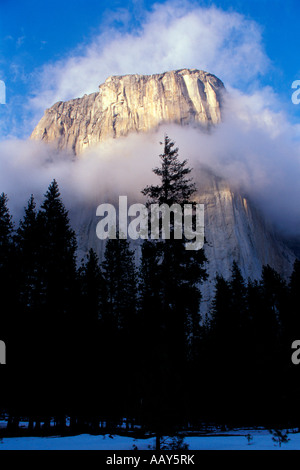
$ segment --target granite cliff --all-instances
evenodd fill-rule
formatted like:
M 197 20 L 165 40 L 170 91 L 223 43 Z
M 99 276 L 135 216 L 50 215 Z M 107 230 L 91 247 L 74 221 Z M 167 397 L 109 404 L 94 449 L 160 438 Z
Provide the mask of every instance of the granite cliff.
M 109 139 L 127 135 L 131 132 L 145 132 L 157 129 L 160 124 L 174 123 L 199 127 L 200 131 L 204 131 L 221 122 L 223 84 L 217 77 L 203 71 L 183 69 L 160 74 L 144 76 L 132 75 L 110 77 L 99 87 L 99 91 L 67 102 L 59 102 L 46 111 L 44 116 L 33 132 L 31 138 L 53 143 L 58 149 L 72 150 L 79 157 L 86 148 Z M 199 189 L 198 200 L 205 205 L 205 235 L 207 243 L 205 248 L 209 263 L 207 267 L 210 276 L 203 289 L 204 304 L 208 305 L 213 293 L 215 272 L 221 273 L 228 279 L 233 260 L 237 261 L 245 278 L 260 278 L 262 266 L 268 264 L 286 277 L 290 274 L 295 256 L 242 191 L 236 191 L 224 180 L 204 170 L 194 174 L 194 179 Z M 95 204 L 73 211 L 73 219 L 78 236 L 80 257 L 85 254 L 90 246 L 94 247 L 102 258 L 104 245 L 96 237 L 96 207 L 100 202 L 95 194 Z
M 199 125 L 205 128 L 220 122 L 221 116 L 220 106 L 221 96 L 224 86 L 220 80 L 213 75 L 202 71 L 184 69 L 153 75 L 137 75 L 115 76 L 109 77 L 99 88 L 98 92 L 65 102 L 58 102 L 45 112 L 45 114 L 31 135 L 32 139 L 55 143 L 59 149 L 69 149 L 78 154 L 88 147 L 101 141 L 126 135 L 130 132 L 144 132 L 156 128 L 161 124 L 170 122 L 185 125 Z

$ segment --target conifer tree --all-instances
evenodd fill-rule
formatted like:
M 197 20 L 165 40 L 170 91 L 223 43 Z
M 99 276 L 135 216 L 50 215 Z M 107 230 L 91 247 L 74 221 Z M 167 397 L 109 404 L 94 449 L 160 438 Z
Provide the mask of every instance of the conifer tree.
M 71 314 L 74 306 L 76 287 L 76 251 L 77 245 L 75 233 L 70 226 L 69 217 L 61 198 L 57 182 L 54 179 L 46 192 L 44 201 L 38 214 L 38 222 L 43 229 L 41 234 L 42 240 L 41 258 L 42 272 L 42 292 L 44 308 L 52 318 L 62 319 Z
M 0 263 L 1 270 L 6 265 L 9 254 L 9 249 L 11 248 L 12 240 L 13 224 L 12 217 L 10 214 L 8 207 L 8 199 L 6 194 L 2 193 L 0 196 L 0 256 L 1 254 Z
M 243 318 L 246 314 L 246 296 L 247 290 L 240 268 L 235 260 L 232 265 L 231 274 L 230 285 L 232 296 L 233 307 L 236 311 L 235 313 L 240 316 L 239 323 L 241 326 L 243 322 Z
M 14 313 L 15 301 L 15 257 L 13 241 L 13 231 L 14 229 L 12 217 L 10 214 L 8 206 L 8 199 L 6 194 L 2 193 L 0 196 L 0 278 L 1 300 L 1 309 L 0 320 L 2 340 L 7 339 L 8 335 L 9 324 L 13 323 L 12 318 Z
M 216 336 L 217 342 L 224 336 L 226 335 L 225 330 L 229 327 L 229 323 L 228 319 L 230 315 L 231 301 L 231 291 L 229 282 L 225 280 L 222 275 L 217 274 L 216 278 L 215 287 L 215 295 L 212 302 L 212 309 L 211 313 L 212 317 L 211 324 Z
M 162 431 L 160 425 L 174 422 L 183 412 L 184 393 L 182 389 L 182 377 L 188 360 L 192 362 L 199 336 L 199 325 L 200 319 L 199 312 L 200 294 L 199 285 L 206 276 L 204 268 L 205 257 L 203 250 L 185 250 L 185 241 L 184 233 L 180 240 L 175 235 L 175 220 L 171 212 L 170 223 L 170 239 L 146 240 L 142 248 L 141 271 L 141 290 L 143 299 L 142 314 L 144 320 L 142 337 L 147 339 L 147 333 L 152 333 L 144 343 L 143 355 L 147 361 L 146 368 L 149 372 L 143 392 L 149 397 L 144 401 L 149 402 L 149 413 L 158 433 Z M 170 208 L 173 204 L 177 204 L 183 209 L 183 204 L 192 203 L 190 199 L 197 189 L 189 176 L 192 170 L 187 166 L 187 160 L 180 161 L 174 142 L 166 135 L 163 144 L 164 152 L 160 156 L 161 165 L 152 171 L 161 179 L 159 184 L 145 187 L 142 192 L 147 198 L 147 205 L 156 204 L 160 205 L 165 204 Z
M 253 359 L 251 329 L 247 300 L 247 288 L 240 270 L 236 262 L 234 260 L 231 270 L 231 277 L 226 281 L 223 276 L 219 275 L 216 277 L 215 294 L 212 304 L 211 337 L 211 351 L 209 360 L 210 368 L 215 371 L 214 378 L 210 385 L 212 404 L 215 399 L 219 407 L 218 412 L 221 420 L 226 421 L 229 417 L 233 419 L 240 413 L 245 412 L 243 405 L 243 401 L 246 396 L 237 395 L 236 390 L 242 387 L 246 395 L 249 388 L 248 384 L 251 374 L 251 362 Z M 218 390 L 218 384 L 226 382 L 226 387 L 222 389 L 222 392 L 219 398 L 214 395 Z
M 158 185 L 151 185 L 142 190 L 142 194 L 148 196 L 148 204 L 157 203 L 161 204 L 165 203 L 171 206 L 174 202 L 181 205 L 190 202 L 190 198 L 196 191 L 196 187 L 191 178 L 188 177 L 192 170 L 191 168 L 187 167 L 187 160 L 179 161 L 179 149 L 175 147 L 175 143 L 166 135 L 164 141 L 164 152 L 159 156 L 161 161 L 161 166 L 153 169 L 153 173 L 160 177 L 161 183 Z
M 211 317 L 211 334 L 210 353 L 209 355 L 211 363 L 211 369 L 217 370 L 216 377 L 228 374 L 228 369 L 230 369 L 232 356 L 236 353 L 232 344 L 233 338 L 233 333 L 234 325 L 232 317 L 231 304 L 232 295 L 230 285 L 230 281 L 225 280 L 223 276 L 218 274 L 216 277 L 215 286 L 215 294 L 212 302 Z M 220 364 L 220 357 L 222 357 L 222 364 Z
M 279 338 L 281 327 L 284 320 L 284 313 L 286 308 L 287 298 L 287 289 L 285 281 L 282 278 L 273 268 L 267 265 L 262 268 L 262 275 L 260 284 L 262 292 L 262 300 L 263 316 L 261 319 L 261 328 L 263 328 L 266 333 L 266 338 L 270 341 L 270 345 L 276 344 Z
M 81 266 L 79 273 L 80 276 L 81 292 L 82 297 L 81 302 L 86 314 L 86 320 L 90 325 L 91 327 L 96 325 L 100 319 L 103 313 L 105 297 L 104 288 L 104 281 L 102 272 L 100 266 L 99 259 L 95 251 L 91 248 L 88 253 L 86 263 Z
M 289 308 L 288 323 L 287 327 L 288 335 L 292 338 L 296 331 L 300 331 L 300 308 L 299 310 L 300 302 L 300 260 L 296 259 L 293 266 L 293 270 L 289 280 Z
M 117 400 L 116 396 L 120 383 L 124 384 L 123 391 L 123 403 L 127 405 L 126 414 L 129 413 L 128 409 L 136 393 L 135 381 L 136 377 L 134 365 L 137 361 L 136 346 L 137 325 L 136 310 L 137 306 L 136 291 L 136 271 L 134 259 L 134 253 L 130 248 L 129 241 L 119 238 L 117 233 L 117 239 L 108 239 L 106 243 L 103 262 L 101 264 L 105 289 L 105 294 L 101 326 L 102 330 L 103 348 L 105 355 L 102 359 L 106 371 L 107 395 L 107 405 L 111 410 L 112 415 L 117 412 Z
M 215 289 L 215 296 L 212 305 L 212 324 L 219 341 L 221 341 L 221 336 L 226 337 L 227 346 L 226 348 L 227 352 L 231 346 L 233 351 L 239 348 L 238 344 L 240 338 L 244 337 L 249 326 L 247 304 L 247 288 L 239 267 L 235 260 L 232 265 L 230 278 L 227 282 L 223 276 L 217 275 Z
M 41 231 L 38 226 L 36 204 L 32 194 L 25 209 L 24 218 L 20 221 L 15 238 L 18 253 L 19 271 L 19 295 L 20 307 L 27 318 L 38 313 L 40 298 L 40 274 L 42 267 L 40 266 L 41 246 Z
M 129 242 L 119 238 L 117 233 L 117 239 L 108 239 L 105 248 L 104 259 L 102 264 L 103 278 L 105 283 L 106 295 L 105 319 L 111 326 L 117 330 L 129 331 L 135 318 L 136 308 L 136 285 L 137 281 L 135 264 L 134 259 L 134 253 L 130 248 Z
M 103 403 L 107 404 L 107 399 L 103 395 L 103 378 L 109 379 L 109 368 L 107 374 L 105 367 L 110 365 L 110 349 L 112 345 L 106 343 L 106 336 L 103 330 L 102 320 L 105 306 L 105 286 L 98 256 L 91 247 L 78 272 L 78 286 L 80 293 L 76 312 L 72 317 L 69 331 L 71 337 L 69 343 L 71 347 L 72 355 L 69 359 L 69 394 L 72 399 L 68 398 L 68 408 L 71 418 L 71 427 L 78 432 L 82 432 L 85 418 L 93 422 L 97 421 L 98 410 L 103 407 Z M 109 384 L 104 388 L 110 388 Z
M 172 348 L 182 356 L 188 352 L 189 347 L 199 335 L 198 327 L 200 319 L 199 314 L 200 291 L 198 286 L 206 276 L 204 266 L 205 258 L 203 250 L 186 250 L 184 233 L 181 239 L 174 239 L 174 221 L 171 217 L 170 224 L 170 240 L 147 241 L 148 245 L 152 243 L 153 247 L 143 251 L 142 263 L 146 264 L 145 254 L 157 251 L 157 261 L 155 268 L 160 275 L 159 295 L 161 308 L 161 316 L 162 322 L 166 322 L 165 330 L 169 336 L 168 340 L 173 344 Z M 164 153 L 160 155 L 161 165 L 152 171 L 160 178 L 160 184 L 148 186 L 141 192 L 148 197 L 147 204 L 166 204 L 170 207 L 174 204 L 178 204 L 183 209 L 184 204 L 193 202 L 189 200 L 197 189 L 189 176 L 192 170 L 187 165 L 187 160 L 180 161 L 175 143 L 166 135 L 164 142 Z M 147 289 L 144 276 L 144 289 Z M 154 271 L 152 275 L 157 276 Z M 152 281 L 148 277 L 148 282 Z
M 38 275 L 39 279 L 39 314 L 36 322 L 34 343 L 37 351 L 36 357 L 37 365 L 34 370 L 40 370 L 39 377 L 35 377 L 35 386 L 38 379 L 41 385 L 47 392 L 48 399 L 44 401 L 46 406 L 53 406 L 56 410 L 57 421 L 63 425 L 64 421 L 63 417 L 68 398 L 68 388 L 71 377 L 75 375 L 75 366 L 72 373 L 70 369 L 76 358 L 74 351 L 74 346 L 80 349 L 81 345 L 74 337 L 74 331 L 71 327 L 78 307 L 78 293 L 79 295 L 76 264 L 76 239 L 75 234 L 70 225 L 68 213 L 63 203 L 57 183 L 54 179 L 49 186 L 37 217 L 40 238 Z M 69 377 L 65 376 L 67 368 L 69 372 Z

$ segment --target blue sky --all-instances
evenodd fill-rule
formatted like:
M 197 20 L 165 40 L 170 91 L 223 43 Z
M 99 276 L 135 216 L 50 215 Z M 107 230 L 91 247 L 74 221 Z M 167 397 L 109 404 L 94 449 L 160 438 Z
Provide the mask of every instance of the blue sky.
M 99 51 L 110 46 L 113 54 L 112 39 L 117 36 L 121 44 L 128 34 L 145 48 L 145 59 L 150 55 L 149 68 L 141 64 L 141 55 L 137 55 L 136 72 L 130 59 L 130 47 L 125 52 L 128 56 L 128 72 L 125 63 L 114 64 L 111 56 L 105 68 L 105 74 L 125 73 L 151 73 L 151 65 L 153 60 L 153 73 L 165 71 L 165 66 L 204 68 L 202 63 L 192 60 L 192 56 L 184 63 L 174 60 L 162 61 L 163 70 L 159 69 L 157 55 L 152 55 L 151 44 L 146 44 L 146 37 L 153 39 L 153 49 L 160 39 L 158 31 L 153 31 L 153 36 L 140 33 L 151 20 L 153 29 L 154 19 L 150 17 L 155 4 L 161 4 L 161 8 L 172 3 L 173 13 L 183 7 L 185 16 L 199 7 L 208 8 L 215 7 L 231 14 L 239 13 L 245 19 L 237 28 L 233 27 L 231 34 L 236 34 L 235 43 L 239 42 L 243 29 L 252 28 L 255 24 L 255 33 L 244 38 L 245 46 L 252 41 L 257 47 L 247 54 L 245 60 L 249 60 L 249 67 L 238 76 L 241 69 L 233 70 L 232 77 L 228 71 L 223 73 L 212 61 L 203 62 L 216 70 L 207 70 L 213 73 L 217 72 L 226 85 L 236 87 L 245 93 L 268 86 L 278 98 L 277 104 L 273 100 L 272 105 L 286 112 L 292 122 L 299 122 L 299 108 L 291 102 L 291 83 L 300 77 L 299 51 L 300 37 L 299 19 L 300 9 L 300 0 L 201 0 L 193 2 L 157 2 L 133 0 L 129 1 L 75 0 L 71 1 L 51 0 L 44 2 L 37 0 L 0 0 L 0 79 L 5 81 L 7 94 L 7 105 L 0 105 L 0 139 L 13 136 L 26 138 L 40 117 L 45 106 L 51 106 L 51 99 L 68 99 L 84 92 L 97 91 L 96 79 L 84 88 L 72 83 L 71 77 L 69 87 L 63 86 L 61 73 L 67 77 L 70 69 L 65 64 L 71 65 L 70 58 L 90 56 L 91 49 Z M 86 78 L 84 69 L 86 62 L 77 70 L 77 79 L 82 75 L 82 83 Z M 224 36 L 221 52 L 226 48 L 226 40 L 230 43 L 227 48 L 233 47 L 228 37 Z M 183 47 L 190 33 L 188 28 L 182 35 Z M 105 79 L 102 66 L 97 84 Z M 215 21 L 213 28 L 223 27 L 225 23 Z M 254 68 L 257 53 L 257 70 L 251 74 L 250 70 Z M 105 55 L 102 51 L 101 61 L 105 60 Z M 160 46 L 163 53 L 164 45 L 162 41 Z M 48 90 L 44 81 L 49 82 Z M 166 18 L 166 23 L 174 20 Z M 38 106 L 38 96 L 42 97 Z

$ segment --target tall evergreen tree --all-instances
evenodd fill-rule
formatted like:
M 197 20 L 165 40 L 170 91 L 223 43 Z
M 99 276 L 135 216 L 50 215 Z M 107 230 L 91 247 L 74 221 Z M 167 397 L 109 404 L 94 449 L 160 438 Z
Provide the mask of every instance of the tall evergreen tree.
M 203 250 L 190 251 L 185 249 L 186 240 L 182 232 L 182 239 L 174 239 L 174 220 L 170 220 L 170 240 L 160 240 L 152 242 L 159 256 L 159 261 L 156 265 L 157 272 L 160 272 L 160 290 L 159 295 L 163 312 L 162 317 L 167 323 L 167 330 L 172 331 L 169 340 L 173 337 L 175 349 L 182 354 L 187 353 L 188 345 L 198 336 L 200 292 L 198 286 L 205 277 L 204 263 L 206 259 Z M 166 204 L 170 207 L 174 204 L 178 204 L 183 209 L 184 204 L 191 203 L 190 199 L 197 189 L 189 176 L 192 170 L 187 165 L 187 160 L 180 162 L 178 154 L 178 149 L 166 134 L 164 142 L 164 153 L 160 155 L 161 167 L 154 168 L 153 172 L 160 177 L 160 184 L 148 186 L 141 192 L 148 197 L 148 205 L 155 204 Z
M 247 290 L 246 286 L 245 281 L 241 273 L 241 271 L 236 261 L 234 261 L 232 265 L 231 274 L 230 285 L 232 296 L 232 306 L 235 311 L 234 313 L 237 315 L 237 322 L 239 326 L 243 325 L 246 315 L 246 298 Z
M 75 357 L 74 352 L 74 332 L 71 327 L 78 304 L 78 288 L 76 264 L 76 239 L 75 234 L 70 225 L 68 214 L 62 200 L 57 182 L 53 180 L 49 186 L 42 204 L 37 216 L 37 222 L 39 230 L 39 264 L 37 268 L 37 272 L 39 283 L 39 313 L 36 320 L 33 343 L 36 349 L 35 358 L 36 364 L 32 371 L 40 370 L 40 377 L 34 376 L 35 387 L 38 379 L 46 395 L 43 406 L 48 407 L 53 406 L 56 410 L 57 422 L 64 423 L 63 417 L 68 398 L 67 393 L 69 380 L 66 375 L 66 368 L 70 369 Z M 80 348 L 80 343 L 75 341 L 75 346 Z M 41 403 L 37 398 L 36 402 Z M 31 391 L 35 393 L 35 388 Z
M 9 254 L 9 249 L 11 246 L 12 240 L 13 224 L 12 217 L 10 214 L 8 207 L 8 198 L 6 194 L 2 193 L 0 196 L 0 250 L 1 248 L 0 255 L 1 255 L 0 262 L 0 268 L 2 269 L 3 266 L 5 266 L 7 258 Z
M 161 161 L 161 166 L 153 169 L 153 171 L 160 179 L 161 183 L 158 185 L 151 185 L 142 190 L 142 194 L 148 196 L 148 204 L 156 203 L 172 205 L 174 202 L 181 205 L 190 202 L 190 198 L 196 191 L 196 187 L 191 178 L 188 177 L 193 169 L 187 167 L 187 160 L 179 161 L 179 149 L 175 147 L 175 143 L 166 135 L 164 141 L 164 152 L 159 156 Z
M 69 375 L 69 388 L 68 411 L 71 418 L 70 427 L 77 432 L 83 432 L 85 419 L 96 426 L 103 403 L 107 404 L 107 398 L 103 394 L 103 388 L 104 377 L 107 378 L 106 366 L 109 361 L 109 349 L 103 343 L 107 341 L 103 329 L 102 320 L 105 304 L 105 287 L 98 257 L 95 251 L 91 248 L 79 269 L 78 282 L 80 293 L 76 313 L 72 318 L 69 330 L 71 336 L 70 341 L 72 354 L 70 358 Z
M 225 280 L 223 276 L 218 274 L 216 277 L 215 290 L 215 295 L 212 302 L 212 309 L 211 313 L 212 317 L 211 323 L 213 331 L 215 332 L 216 342 L 220 342 L 226 335 L 225 330 L 230 327 L 229 324 L 228 318 L 231 314 L 230 310 L 231 298 L 231 291 L 229 282 Z
M 225 280 L 223 276 L 218 275 L 216 278 L 215 295 L 212 305 L 212 325 L 217 342 L 225 347 L 224 353 L 231 351 L 232 358 L 237 357 L 236 350 L 240 349 L 244 343 L 249 326 L 247 299 L 247 288 L 238 264 L 234 260 L 231 270 L 231 276 L 229 280 Z
M 284 362 L 290 362 L 290 344 L 288 347 L 287 357 L 285 360 L 283 334 L 285 327 L 285 314 L 287 306 L 287 290 L 285 281 L 282 278 L 271 266 L 267 265 L 263 266 L 261 279 L 259 284 L 261 293 L 261 303 L 256 308 L 254 313 L 256 321 L 256 349 L 258 348 L 259 354 L 256 353 L 257 359 L 257 376 L 260 380 L 261 390 L 261 400 L 268 400 L 268 404 L 263 411 L 271 416 L 275 406 L 280 414 L 282 392 L 285 393 L 285 387 L 284 380 L 278 380 L 279 377 L 284 377 L 283 370 Z
M 81 301 L 82 308 L 86 313 L 85 321 L 92 327 L 96 325 L 100 319 L 103 313 L 105 302 L 105 289 L 103 275 L 100 266 L 99 259 L 95 251 L 91 248 L 88 253 L 86 262 L 81 267 L 79 271 L 82 298 Z
M 75 233 L 70 225 L 69 217 L 61 198 L 57 182 L 54 179 L 46 192 L 44 201 L 38 214 L 38 221 L 43 230 L 41 234 L 42 238 L 41 261 L 42 269 L 41 276 L 43 281 L 41 293 L 43 297 L 44 314 L 47 312 L 49 321 L 52 318 L 60 321 L 72 314 L 72 309 L 74 308 L 76 287 L 76 251 L 77 245 Z
M 191 360 L 199 337 L 199 310 L 200 294 L 199 285 L 205 277 L 204 263 L 206 259 L 203 250 L 194 251 L 185 249 L 185 238 L 183 234 L 181 239 L 175 238 L 175 220 L 171 213 L 170 224 L 170 240 L 161 239 L 145 241 L 142 251 L 141 287 L 144 297 L 143 315 L 145 319 L 143 336 L 147 336 L 147 331 L 153 331 L 152 346 L 146 341 L 147 348 L 145 357 L 151 352 L 147 366 L 151 372 L 151 356 L 155 358 L 154 368 L 148 377 L 154 377 L 149 389 L 151 394 L 152 407 L 150 413 L 154 411 L 159 423 L 171 421 L 176 415 L 174 409 L 184 411 L 178 400 L 183 401 L 182 386 L 182 376 L 187 359 Z M 156 204 L 160 205 L 165 204 L 170 207 L 174 204 L 178 204 L 183 210 L 183 204 L 192 203 L 190 199 L 197 189 L 189 176 L 192 170 L 187 166 L 187 161 L 179 161 L 178 150 L 168 136 L 164 136 L 164 152 L 160 156 L 161 165 L 152 171 L 160 178 L 160 184 L 148 186 L 141 192 L 148 197 L 147 205 Z M 155 323 L 155 329 L 150 327 Z M 146 297 L 150 302 L 145 301 Z
M 130 248 L 129 242 L 119 238 L 117 233 L 117 238 L 107 240 L 102 267 L 106 291 L 106 295 L 105 320 L 113 327 L 117 330 L 129 331 L 135 318 L 136 308 L 136 285 L 137 281 L 134 257 L 134 253 Z
M 270 346 L 278 344 L 279 337 L 284 319 L 287 301 L 287 289 L 285 281 L 282 278 L 273 268 L 267 265 L 262 268 L 262 276 L 260 284 L 262 292 L 262 306 L 264 314 L 262 319 L 261 328 L 263 328 L 266 334 L 266 341 L 268 341 Z
M 16 269 L 14 248 L 13 243 L 13 229 L 14 231 L 13 221 L 8 206 L 8 199 L 6 194 L 2 193 L 0 196 L 0 296 L 1 300 L 0 315 L 0 340 L 5 342 L 7 350 L 7 363 L 12 367 L 14 363 L 14 355 L 16 343 L 15 338 L 18 334 L 18 320 L 16 298 L 16 286 L 15 279 L 17 270 Z M 18 413 L 18 404 L 11 399 L 16 386 L 14 378 L 14 372 L 6 366 L 0 366 L 0 410 L 5 411 L 14 412 L 16 416 Z
M 1 335 L 1 340 L 7 340 L 9 335 L 9 328 L 13 325 L 14 307 L 16 307 L 15 302 L 15 258 L 13 240 L 13 231 L 14 229 L 12 217 L 9 211 L 8 204 L 8 199 L 6 194 L 2 193 L 0 196 L 0 278 L 1 300 L 1 311 L 0 315 Z
M 300 391 L 299 365 L 294 365 L 290 359 L 291 346 L 294 341 L 299 339 L 300 325 L 300 260 L 296 259 L 294 263 L 293 270 L 289 280 L 288 289 L 289 287 L 289 294 L 288 311 L 286 316 L 285 329 L 285 345 L 284 356 L 289 362 L 285 365 L 288 369 L 289 375 L 288 374 L 289 381 L 286 380 L 286 389 L 290 390 L 289 398 L 290 413 L 298 423 L 300 416 L 300 412 L 294 406 L 298 399 Z
M 107 240 L 103 260 L 101 265 L 105 287 L 105 300 L 101 324 L 103 329 L 103 343 L 106 354 L 105 363 L 109 394 L 107 398 L 107 403 L 111 410 L 112 414 L 117 412 L 121 403 L 127 408 L 122 411 L 128 416 L 132 401 L 136 392 L 134 385 L 136 378 L 134 366 L 136 360 L 136 312 L 137 306 L 136 281 L 137 283 L 134 255 L 127 240 L 121 239 L 117 238 Z M 117 396 L 120 382 L 127 385 L 122 388 L 122 402 Z
M 41 268 L 40 264 L 41 246 L 41 231 L 38 224 L 36 206 L 33 195 L 31 195 L 26 208 L 23 220 L 20 221 L 15 238 L 18 253 L 19 271 L 19 294 L 20 308 L 25 316 L 31 318 L 32 315 L 38 315 L 40 297 L 40 274 Z
M 43 315 L 43 311 L 41 307 L 41 274 L 42 270 L 41 259 L 41 239 L 37 217 L 36 206 L 33 195 L 31 195 L 22 220 L 20 222 L 14 238 L 16 249 L 16 256 L 18 268 L 16 272 L 16 281 L 18 289 L 18 328 L 15 334 L 15 342 L 14 347 L 15 355 L 15 367 L 19 368 L 20 356 L 27 365 L 26 372 L 26 380 L 28 384 L 26 392 L 19 401 L 25 409 L 31 415 L 38 415 L 34 402 L 38 403 L 34 390 L 35 390 L 36 370 L 41 364 L 40 360 L 43 356 L 43 342 L 45 342 L 45 335 L 39 326 Z M 22 380 L 23 370 L 18 371 L 19 380 Z
M 253 351 L 254 345 L 248 306 L 247 287 L 237 263 L 234 260 L 231 270 L 231 277 L 226 281 L 223 276 L 217 276 L 215 287 L 215 296 L 212 303 L 212 308 L 211 352 L 209 362 L 211 369 L 215 370 L 215 378 L 210 385 L 211 396 L 218 404 L 219 417 L 225 422 L 229 419 L 236 419 L 239 413 L 246 419 L 249 410 L 243 405 L 252 386 L 252 373 Z M 219 384 L 226 382 L 226 386 L 220 394 Z M 236 392 L 242 388 L 244 390 L 243 395 Z M 219 399 L 215 395 L 216 391 L 220 395 Z
M 288 289 L 289 287 L 289 306 L 288 311 L 289 311 L 287 328 L 287 332 L 291 340 L 294 336 L 296 331 L 300 331 L 300 314 L 299 310 L 300 302 L 300 260 L 296 259 L 293 266 L 293 270 L 289 280 Z

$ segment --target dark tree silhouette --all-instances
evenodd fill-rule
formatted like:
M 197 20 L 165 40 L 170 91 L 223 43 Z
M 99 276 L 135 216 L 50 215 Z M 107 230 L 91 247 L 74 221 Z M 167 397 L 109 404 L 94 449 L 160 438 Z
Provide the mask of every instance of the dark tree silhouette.
M 190 198 L 196 191 L 196 187 L 191 178 L 187 178 L 193 169 L 187 167 L 187 160 L 180 162 L 178 153 L 179 149 L 175 147 L 175 143 L 166 135 L 164 141 L 164 153 L 159 156 L 161 161 L 161 166 L 153 169 L 153 172 L 160 178 L 161 182 L 159 185 L 151 185 L 142 190 L 142 194 L 148 196 L 148 204 L 155 203 L 172 205 L 174 202 L 181 205 L 190 202 Z
M 66 318 L 67 315 L 71 315 L 74 304 L 76 269 L 76 251 L 77 245 L 75 233 L 71 227 L 68 215 L 60 196 L 59 188 L 57 183 L 54 179 L 46 193 L 44 201 L 38 214 L 38 222 L 43 228 L 42 237 L 41 263 L 43 267 L 41 274 L 43 281 L 41 293 L 43 297 L 45 311 L 44 313 L 49 315 L 49 320 L 55 318 Z
M 126 414 L 130 415 L 132 406 L 135 401 L 136 392 L 135 388 L 136 376 L 135 365 L 137 361 L 136 343 L 138 334 L 137 327 L 137 276 L 134 255 L 127 240 L 120 239 L 117 232 L 117 238 L 107 240 L 103 260 L 101 265 L 105 287 L 106 296 L 102 319 L 102 324 L 104 332 L 104 345 L 106 356 L 107 381 L 109 382 L 109 396 L 107 402 L 111 408 L 112 416 L 118 413 L 119 407 L 125 408 Z M 124 384 L 122 391 L 122 399 L 118 398 L 119 388 L 120 383 Z
M 21 256 L 25 255 L 26 251 L 29 247 L 27 237 L 28 233 L 37 234 L 34 239 L 38 238 L 36 247 L 30 247 L 37 261 L 34 267 L 34 274 L 36 278 L 37 288 L 35 295 L 36 303 L 33 307 L 35 311 L 34 328 L 27 329 L 29 348 L 33 351 L 28 372 L 29 381 L 30 399 L 36 414 L 40 415 L 55 408 L 57 422 L 64 426 L 64 411 L 67 401 L 68 380 L 65 372 L 74 359 L 72 354 L 70 328 L 77 302 L 76 241 L 75 232 L 71 229 L 67 211 L 62 201 L 57 183 L 54 179 L 45 195 L 44 201 L 36 217 L 34 213 L 34 207 L 32 198 L 29 205 L 19 232 L 21 252 Z M 30 294 L 31 284 L 26 296 Z
M 86 312 L 85 321 L 89 324 L 92 329 L 97 324 L 103 314 L 105 299 L 105 288 L 103 275 L 100 266 L 99 258 L 93 249 L 91 248 L 88 253 L 86 263 L 82 265 L 79 271 L 82 299 L 81 298 L 82 307 Z
M 2 193 L 0 196 L 0 278 L 1 300 L 1 311 L 0 320 L 2 328 L 1 335 L 1 340 L 7 340 L 10 320 L 13 311 L 14 275 L 15 277 L 14 268 L 14 256 L 13 233 L 14 228 L 12 218 L 9 211 L 8 204 L 8 199 L 6 194 Z
M 185 415 L 184 405 L 185 397 L 182 386 L 182 379 L 188 360 L 192 361 L 199 335 L 199 305 L 201 296 L 199 285 L 205 277 L 204 263 L 206 259 L 203 250 L 186 250 L 185 244 L 186 240 L 183 234 L 180 240 L 175 235 L 175 221 L 172 213 L 170 219 L 170 240 L 161 239 L 145 241 L 142 251 L 141 272 L 142 314 L 144 321 L 143 326 L 144 330 L 143 337 L 147 338 L 147 332 L 153 334 L 144 343 L 143 353 L 146 363 L 146 369 L 150 372 L 144 385 L 144 391 L 148 405 L 145 409 L 150 413 L 148 417 L 156 429 L 159 436 L 167 422 L 170 425 Z M 152 171 L 160 178 L 160 184 L 148 186 L 141 192 L 148 197 L 147 204 L 149 208 L 153 204 L 165 204 L 170 207 L 174 204 L 178 204 L 182 210 L 185 203 L 192 203 L 190 199 L 197 189 L 189 176 L 192 170 L 187 166 L 187 160 L 179 161 L 178 150 L 168 136 L 164 137 L 164 153 L 160 155 L 161 165 Z
M 117 233 L 117 238 L 107 240 L 102 267 L 104 281 L 106 288 L 106 295 L 105 320 L 118 330 L 124 330 L 128 331 L 131 327 L 135 317 L 136 311 L 136 287 L 137 281 L 134 257 L 134 253 L 130 248 L 129 242 L 119 238 Z
M 41 247 L 41 229 L 38 223 L 37 216 L 36 205 L 32 194 L 26 207 L 24 218 L 20 221 L 15 240 L 18 252 L 19 272 L 19 297 L 20 307 L 24 315 L 33 322 L 36 320 L 35 316 L 40 314 L 40 292 L 41 288 L 40 281 L 40 273 L 42 268 L 40 263 Z

